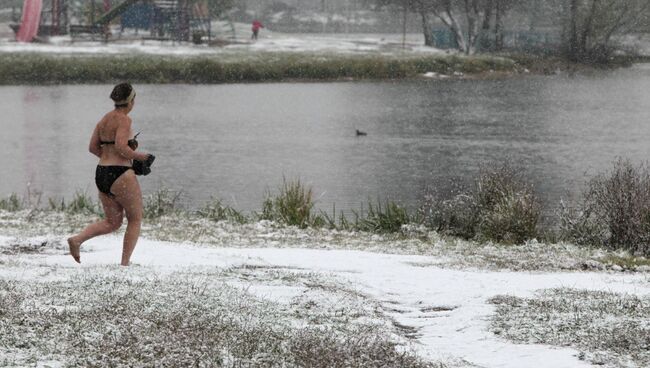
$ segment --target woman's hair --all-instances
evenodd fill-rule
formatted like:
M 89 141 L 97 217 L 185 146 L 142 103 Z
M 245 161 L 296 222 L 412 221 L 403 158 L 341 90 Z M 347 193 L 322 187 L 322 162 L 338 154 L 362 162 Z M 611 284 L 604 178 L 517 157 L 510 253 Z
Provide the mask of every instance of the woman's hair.
M 116 85 L 109 97 L 115 102 L 115 107 L 124 107 L 128 106 L 128 101 L 127 103 L 123 103 L 128 98 L 133 90 L 133 87 L 128 83 L 121 83 Z M 119 104 L 118 102 L 123 102 Z

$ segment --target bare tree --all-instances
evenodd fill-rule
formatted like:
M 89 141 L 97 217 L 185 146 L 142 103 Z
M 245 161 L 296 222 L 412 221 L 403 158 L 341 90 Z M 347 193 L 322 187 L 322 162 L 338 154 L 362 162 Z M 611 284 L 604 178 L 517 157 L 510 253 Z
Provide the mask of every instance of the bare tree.
M 491 23 L 492 14 L 496 14 L 495 28 L 497 32 L 502 32 L 503 27 L 501 19 L 512 4 L 519 0 L 378 0 L 380 4 L 391 4 L 406 7 L 411 11 L 420 15 L 425 39 L 425 45 L 435 46 L 432 33 L 433 27 L 433 19 L 438 19 L 452 34 L 460 51 L 469 54 L 474 54 L 477 49 L 477 44 L 481 33 L 489 31 Z
M 564 0 L 562 16 L 565 20 L 563 29 L 567 57 L 573 61 L 601 61 L 610 55 L 614 45 L 615 37 L 643 30 L 650 26 L 650 1 L 646 0 Z

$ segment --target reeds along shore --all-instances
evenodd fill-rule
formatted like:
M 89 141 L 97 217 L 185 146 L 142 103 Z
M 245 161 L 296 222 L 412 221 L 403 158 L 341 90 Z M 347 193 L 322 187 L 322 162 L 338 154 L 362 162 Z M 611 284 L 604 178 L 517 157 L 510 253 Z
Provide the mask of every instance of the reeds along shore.
M 408 78 L 431 72 L 446 75 L 462 73 L 474 74 L 492 72 L 514 72 L 517 66 L 515 62 L 506 58 L 486 56 L 429 55 L 413 54 L 387 56 L 370 54 L 362 55 L 340 55 L 284 53 L 261 53 L 241 55 L 175 57 L 171 56 L 126 56 L 122 55 L 84 56 L 70 56 L 18 53 L 0 55 L 0 84 L 60 84 L 111 83 L 117 81 L 128 80 L 133 83 L 192 83 L 203 84 L 295 80 L 387 79 Z
M 415 225 L 447 236 L 479 241 L 507 244 L 521 244 L 534 238 L 549 242 L 565 241 L 583 246 L 627 251 L 636 256 L 650 256 L 650 188 L 650 170 L 647 165 L 634 166 L 629 160 L 618 159 L 609 170 L 589 180 L 581 197 L 574 203 L 561 203 L 555 219 L 554 229 L 542 229 L 539 222 L 542 207 L 532 185 L 525 178 L 522 170 L 507 163 L 486 165 L 467 189 L 458 193 L 437 193 L 426 196 L 417 210 L 413 211 L 392 201 L 370 200 L 358 210 L 346 215 L 333 205 L 332 211 L 316 211 L 311 188 L 296 180 L 287 180 L 273 193 L 268 193 L 259 212 L 247 214 L 225 204 L 219 199 L 214 199 L 197 210 L 190 212 L 181 206 L 181 193 L 166 189 L 161 189 L 145 197 L 144 216 L 150 220 L 165 216 L 183 215 L 241 224 L 262 220 L 272 221 L 280 225 L 304 228 L 323 228 L 384 234 L 401 232 L 404 225 Z M 82 213 L 101 216 L 99 205 L 87 193 L 77 192 L 70 201 L 49 199 L 47 206 L 38 206 L 39 202 L 13 194 L 0 200 L 0 210 L 12 212 L 28 209 L 57 211 L 71 214 Z

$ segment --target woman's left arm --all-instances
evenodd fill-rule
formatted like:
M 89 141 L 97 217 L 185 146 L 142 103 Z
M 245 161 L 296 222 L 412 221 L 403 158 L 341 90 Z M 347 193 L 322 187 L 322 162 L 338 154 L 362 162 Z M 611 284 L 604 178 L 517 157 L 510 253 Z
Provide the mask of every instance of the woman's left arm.
M 102 151 L 102 147 L 100 142 L 99 131 L 99 125 L 98 123 L 94 130 L 89 144 L 89 152 L 90 152 L 100 158 L 101 158 Z

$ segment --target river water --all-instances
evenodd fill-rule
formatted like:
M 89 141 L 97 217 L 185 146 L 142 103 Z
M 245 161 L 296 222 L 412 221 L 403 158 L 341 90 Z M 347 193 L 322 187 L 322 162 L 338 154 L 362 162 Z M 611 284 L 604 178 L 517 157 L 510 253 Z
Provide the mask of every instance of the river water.
M 132 116 L 142 149 L 158 156 L 151 175 L 140 179 L 145 193 L 163 187 L 182 191 L 185 204 L 194 209 L 216 196 L 242 210 L 258 210 L 267 191 L 275 191 L 284 178 L 298 178 L 312 186 L 320 209 L 355 209 L 369 199 L 391 199 L 416 208 L 427 187 L 445 187 L 453 180 L 469 182 L 483 164 L 509 159 L 522 166 L 549 210 L 581 189 L 586 179 L 609 167 L 618 155 L 640 163 L 650 158 L 650 67 L 642 65 L 627 69 L 580 76 L 535 76 L 490 80 L 426 80 L 383 82 L 302 83 L 217 85 L 137 85 L 137 104 Z M 41 193 L 43 204 L 48 197 L 70 197 L 79 190 L 95 196 L 94 171 L 96 160 L 87 150 L 88 140 L 96 122 L 111 108 L 110 85 L 56 86 L 0 86 L 1 125 L 0 146 L 0 195 Z M 357 138 L 355 128 L 369 133 Z

